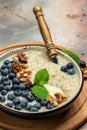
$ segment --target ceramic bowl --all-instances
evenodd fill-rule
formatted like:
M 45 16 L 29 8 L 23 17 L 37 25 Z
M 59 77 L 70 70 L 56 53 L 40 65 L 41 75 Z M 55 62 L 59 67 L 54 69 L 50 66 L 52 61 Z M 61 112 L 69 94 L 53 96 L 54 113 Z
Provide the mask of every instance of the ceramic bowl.
M 59 113 L 63 112 L 68 109 L 71 105 L 76 99 L 80 93 L 82 89 L 83 85 L 83 78 L 82 73 L 77 63 L 70 57 L 61 51 L 60 47 L 57 46 L 56 48 L 57 52 L 64 56 L 66 58 L 71 62 L 73 63 L 76 71 L 79 75 L 80 81 L 77 92 L 75 94 L 70 100 L 57 107 L 55 107 L 55 108 L 44 111 L 36 112 L 29 112 L 28 110 L 28 112 L 12 109 L 14 108 L 8 108 L 7 105 L 6 107 L 4 103 L 0 103 L 0 109 L 10 114 L 10 115 L 17 116 L 23 118 L 40 118 L 49 116 L 57 114 L 61 114 Z M 20 51 L 24 52 L 25 51 L 29 51 L 27 50 L 34 47 L 35 48 L 45 48 L 45 45 L 41 43 L 42 44 L 38 43 L 22 43 L 24 44 L 19 44 L 11 45 L 2 49 L 1 51 L 0 60 L 0 67 L 1 65 L 4 61 L 6 59 L 7 59 L 12 56 L 16 54 Z M 0 95 L 1 97 L 1 92 Z

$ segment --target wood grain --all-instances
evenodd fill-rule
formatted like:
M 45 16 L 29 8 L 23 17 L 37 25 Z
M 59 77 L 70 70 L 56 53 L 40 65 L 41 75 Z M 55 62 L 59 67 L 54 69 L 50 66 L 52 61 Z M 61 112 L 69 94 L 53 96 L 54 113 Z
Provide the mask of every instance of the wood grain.
M 59 115 L 57 115 L 44 119 L 46 118 L 34 120 L 32 119 L 25 119 L 14 117 L 5 113 L 1 111 L 0 112 L 0 127 L 4 129 L 15 130 L 71 130 L 76 129 L 76 130 L 83 124 L 87 121 L 87 80 L 85 80 L 84 83 L 83 88 L 80 94 L 76 100 L 74 102 L 70 108 L 65 112 Z M 18 43 L 20 44 L 16 44 L 9 46 L 8 46 L 4 48 L 0 49 L 0 54 L 1 54 L 10 49 L 17 47 L 28 45 L 34 45 L 38 44 L 36 45 L 41 45 L 41 43 Z M 57 48 L 61 49 L 62 47 L 57 46 Z

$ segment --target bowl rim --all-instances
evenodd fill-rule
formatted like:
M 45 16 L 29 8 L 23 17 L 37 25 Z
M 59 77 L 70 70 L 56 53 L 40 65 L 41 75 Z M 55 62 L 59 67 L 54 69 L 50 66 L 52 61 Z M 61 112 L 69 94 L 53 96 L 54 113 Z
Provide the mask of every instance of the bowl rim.
M 66 49 L 60 46 L 56 45 L 56 48 L 59 52 L 67 57 L 74 62 L 74 63 L 78 69 L 80 73 L 81 83 L 80 81 L 80 86 L 77 92 L 73 98 L 67 102 L 63 104 L 58 107 L 44 111 L 38 112 L 23 112 L 16 110 L 8 108 L 8 107 L 1 104 L 0 103 L 0 107 L 3 111 L 3 108 L 5 112 L 6 111 L 10 112 L 14 114 L 25 116 L 27 115 L 31 115 L 36 114 L 34 115 L 44 114 L 56 111 L 59 111 L 64 108 L 68 106 L 72 103 L 73 103 L 73 102 L 79 95 L 83 87 L 83 76 L 80 68 L 78 64 L 69 56 L 60 50 L 63 49 L 61 48 Z M 20 48 L 21 49 L 27 46 L 41 46 L 45 47 L 45 45 L 43 43 L 39 42 L 40 43 L 36 42 L 31 43 L 33 42 L 28 43 L 30 42 L 26 42 L 26 45 L 25 43 L 21 45 L 21 43 L 20 43 L 16 46 L 15 44 L 11 46 L 7 46 L 7 50 L 6 47 L 2 49 L 2 53 L 1 51 L 0 57 L 11 51 L 11 49 L 14 50 L 16 50 Z

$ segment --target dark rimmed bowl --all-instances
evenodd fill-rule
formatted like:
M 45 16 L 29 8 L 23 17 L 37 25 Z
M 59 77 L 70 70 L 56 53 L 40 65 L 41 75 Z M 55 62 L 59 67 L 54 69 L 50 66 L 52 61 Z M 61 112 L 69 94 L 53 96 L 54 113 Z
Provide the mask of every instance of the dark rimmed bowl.
M 80 93 L 82 89 L 83 85 L 83 78 L 82 73 L 77 63 L 70 57 L 64 53 L 59 50 L 60 47 L 56 47 L 56 48 L 58 52 L 59 53 L 61 54 L 70 60 L 74 65 L 79 74 L 80 80 L 79 87 L 78 85 L 78 90 L 71 100 L 70 100 L 66 102 L 62 105 L 61 105 L 58 107 L 54 108 L 50 110 L 39 112 L 21 112 L 17 110 L 11 109 L 6 106 L 5 105 L 0 103 L 0 109 L 14 116 L 17 116 L 23 118 L 41 118 L 51 116 L 57 114 L 59 114 L 63 112 L 68 109 L 71 105 L 76 99 Z M 4 50 L 3 48 L 1 53 L 2 53 L 0 56 L 0 62 L 4 59 L 8 57 L 13 54 L 16 54 L 19 50 L 24 51 L 29 48 L 32 47 L 43 47 L 46 45 L 35 43 L 34 44 L 32 43 L 28 44 L 27 43 L 23 44 L 20 44 L 16 46 L 15 44 L 15 46 L 11 46 L 7 47 L 8 48 Z

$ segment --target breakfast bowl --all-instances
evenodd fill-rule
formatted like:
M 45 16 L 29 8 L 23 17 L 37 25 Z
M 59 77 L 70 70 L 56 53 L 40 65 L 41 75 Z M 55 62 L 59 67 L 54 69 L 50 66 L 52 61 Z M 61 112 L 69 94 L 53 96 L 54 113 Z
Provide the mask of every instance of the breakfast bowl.
M 43 43 L 39 43 L 35 42 L 33 43 L 26 43 L 16 44 L 12 46 L 6 47 L 8 48 L 3 48 L 0 55 L 0 109 L 10 114 L 10 115 L 17 116 L 23 118 L 41 118 L 50 116 L 61 113 L 68 109 L 73 103 L 79 95 L 82 89 L 83 85 L 83 78 L 81 70 L 79 66 L 70 56 L 66 54 L 62 51 L 61 47 L 57 46 L 56 47 L 57 56 L 58 64 L 53 63 L 48 56 L 46 47 Z

